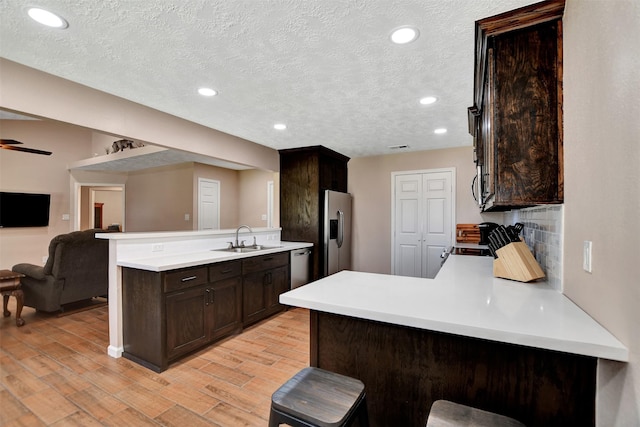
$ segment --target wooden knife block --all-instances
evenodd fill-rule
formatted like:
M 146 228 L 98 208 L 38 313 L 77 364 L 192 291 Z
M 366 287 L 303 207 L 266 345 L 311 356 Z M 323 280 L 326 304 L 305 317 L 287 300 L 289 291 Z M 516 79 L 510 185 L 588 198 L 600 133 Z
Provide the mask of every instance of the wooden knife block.
M 494 260 L 493 269 L 493 276 L 523 282 L 527 282 L 545 277 L 544 273 L 527 246 L 525 242 L 512 242 L 496 251 L 498 258 Z

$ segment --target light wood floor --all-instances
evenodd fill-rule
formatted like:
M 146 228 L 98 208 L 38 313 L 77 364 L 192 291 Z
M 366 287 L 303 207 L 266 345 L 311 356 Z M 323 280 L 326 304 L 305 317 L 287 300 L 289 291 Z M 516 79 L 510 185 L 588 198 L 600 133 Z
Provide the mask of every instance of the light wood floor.
M 309 365 L 309 315 L 307 310 L 295 309 L 282 313 L 172 365 L 167 371 L 158 374 L 123 358 L 115 359 L 107 356 L 108 336 L 108 315 L 106 306 L 61 317 L 46 315 L 25 307 L 22 314 L 27 324 L 19 329 L 15 325 L 15 303 L 10 302 L 11 318 L 0 318 L 0 426 L 191 426 L 267 426 L 271 394 L 300 369 Z

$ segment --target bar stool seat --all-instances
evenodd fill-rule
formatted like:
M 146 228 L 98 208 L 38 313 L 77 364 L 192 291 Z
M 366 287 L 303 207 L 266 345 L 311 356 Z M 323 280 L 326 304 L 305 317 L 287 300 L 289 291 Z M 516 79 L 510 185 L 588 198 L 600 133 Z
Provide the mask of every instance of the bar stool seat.
M 276 427 L 282 424 L 287 424 L 293 427 L 330 427 L 347 426 L 358 417 L 360 426 L 368 426 L 365 389 L 364 384 L 359 380 L 314 367 L 308 367 L 303 369 L 294 376 L 273 393 L 269 423 L 269 427 Z
M 437 400 L 432 405 L 427 422 L 426 427 L 526 427 L 522 423 L 512 418 L 460 404 L 444 400 Z

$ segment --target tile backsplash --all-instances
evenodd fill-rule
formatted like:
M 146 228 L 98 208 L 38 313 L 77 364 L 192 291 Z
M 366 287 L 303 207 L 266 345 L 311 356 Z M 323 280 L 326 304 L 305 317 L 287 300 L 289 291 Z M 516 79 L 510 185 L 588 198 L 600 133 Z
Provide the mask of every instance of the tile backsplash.
M 548 284 L 558 291 L 563 292 L 562 278 L 563 274 L 562 268 L 563 236 L 563 205 L 549 205 L 547 206 L 539 206 L 507 212 L 504 215 L 505 224 L 509 225 L 518 222 L 524 223 L 522 235 L 537 261 L 545 273 Z

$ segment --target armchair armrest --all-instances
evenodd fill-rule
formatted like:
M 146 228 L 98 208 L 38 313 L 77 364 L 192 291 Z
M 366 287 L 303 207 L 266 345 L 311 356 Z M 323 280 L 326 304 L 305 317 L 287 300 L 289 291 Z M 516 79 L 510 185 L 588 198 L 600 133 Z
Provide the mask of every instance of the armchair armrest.
M 44 267 L 26 263 L 22 263 L 13 266 L 12 271 L 20 273 L 32 278 L 39 280 L 45 280 L 46 276 L 44 273 Z

